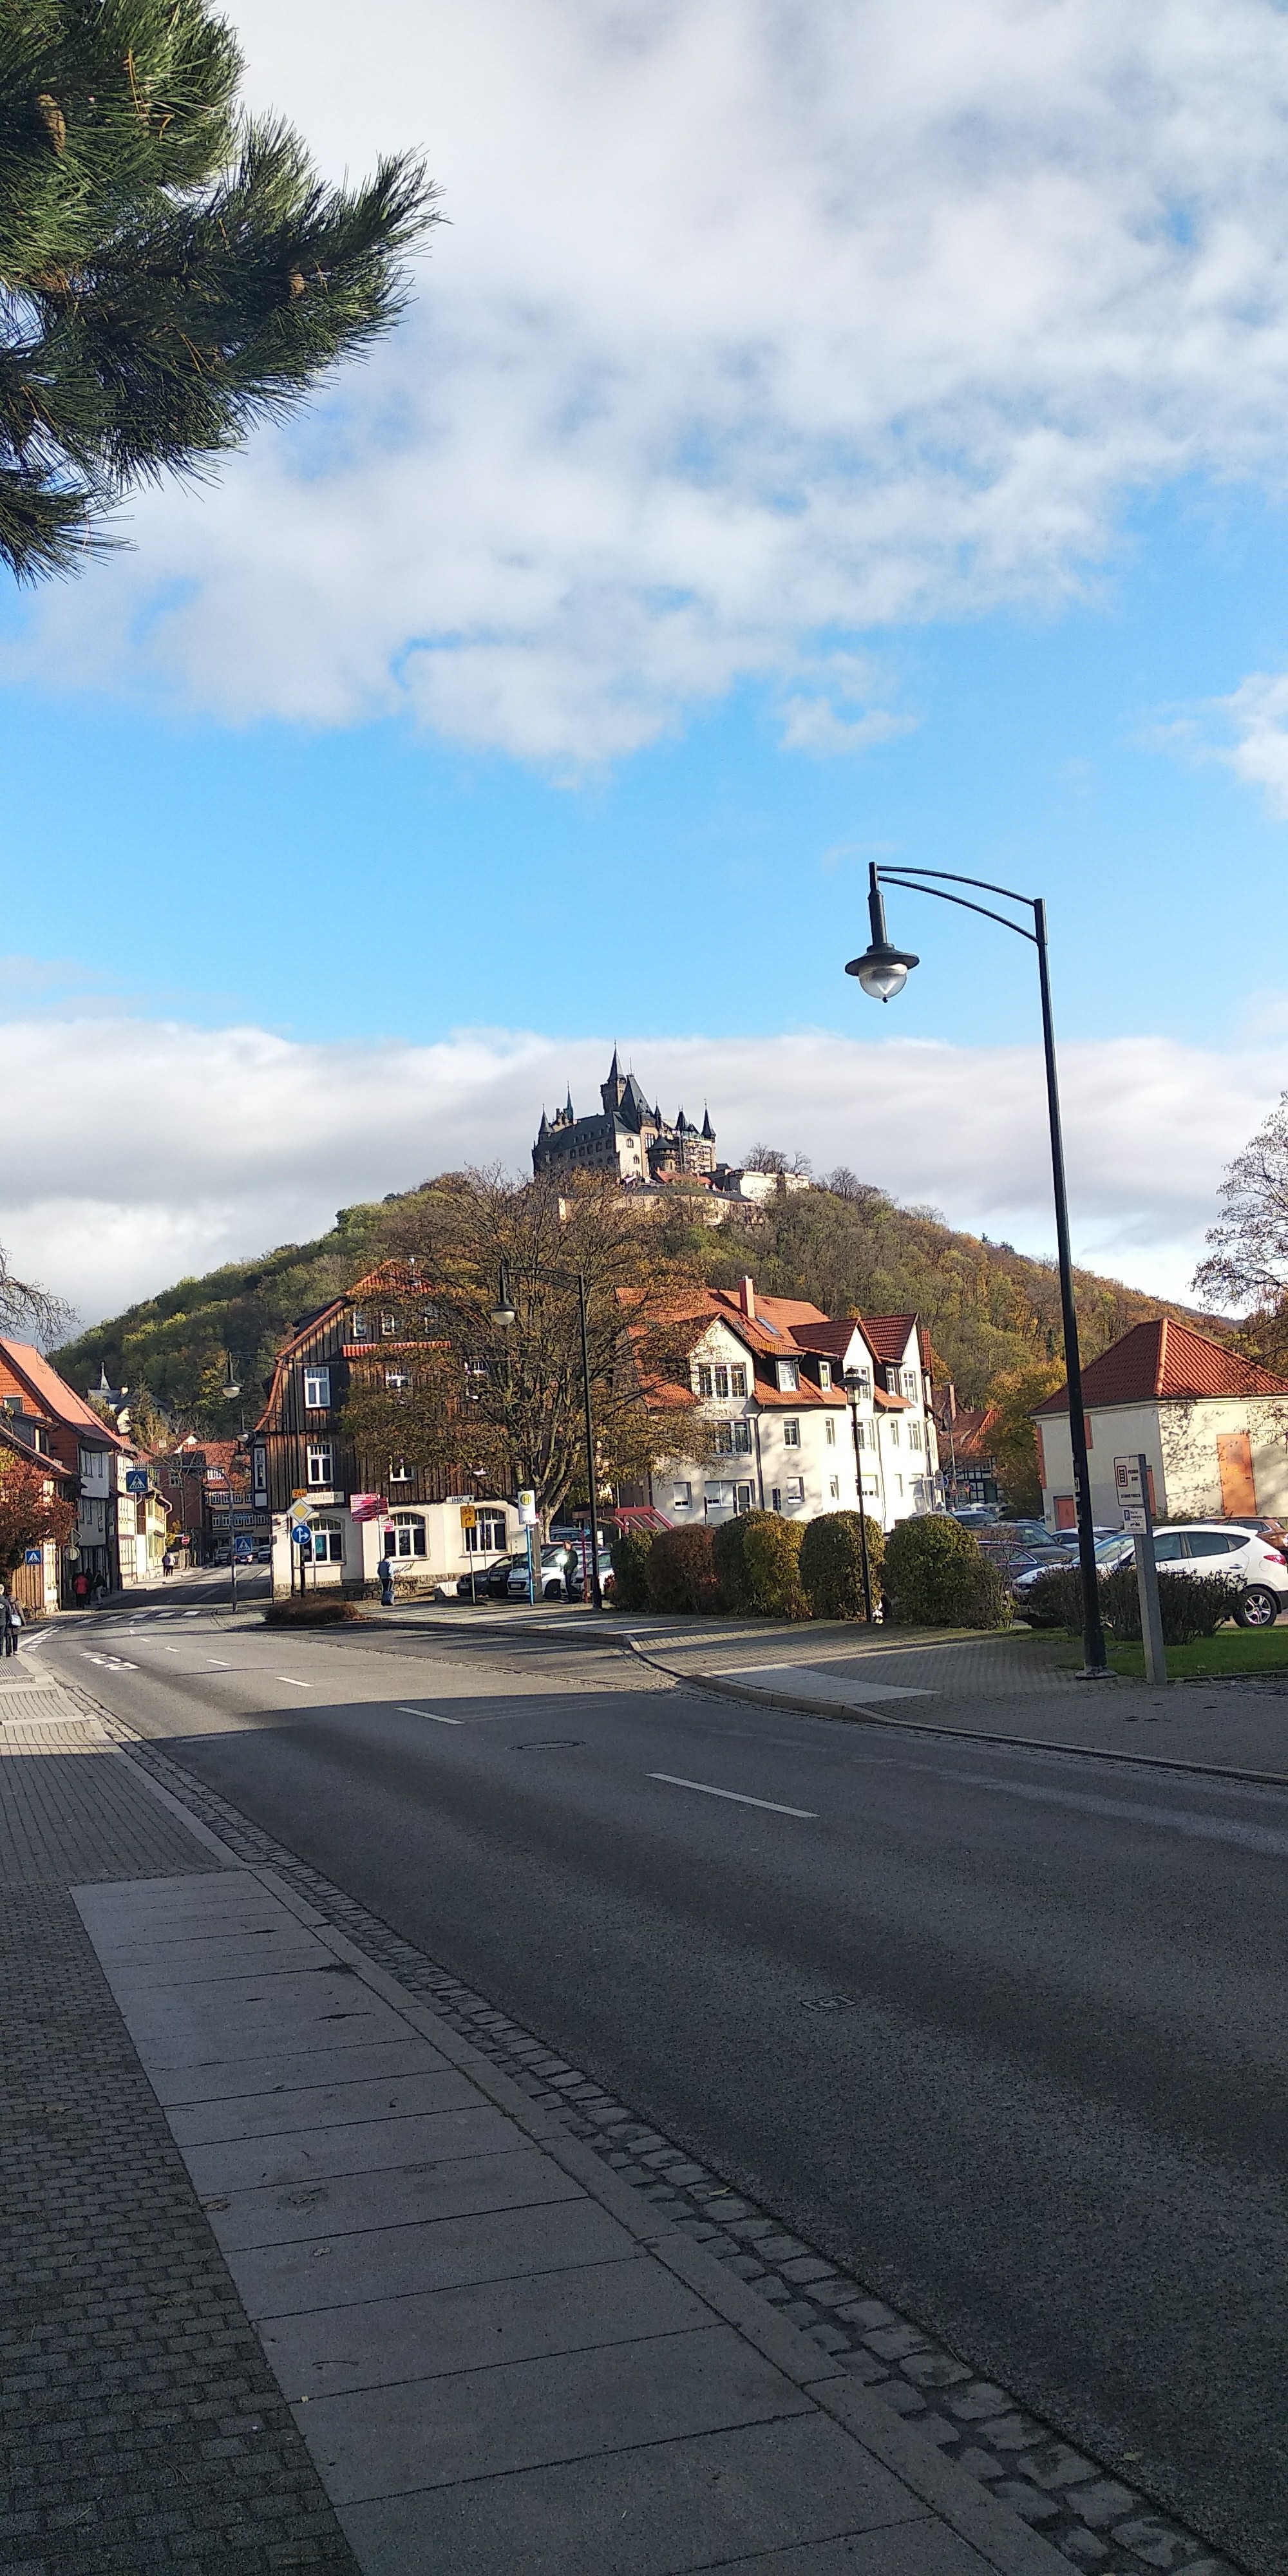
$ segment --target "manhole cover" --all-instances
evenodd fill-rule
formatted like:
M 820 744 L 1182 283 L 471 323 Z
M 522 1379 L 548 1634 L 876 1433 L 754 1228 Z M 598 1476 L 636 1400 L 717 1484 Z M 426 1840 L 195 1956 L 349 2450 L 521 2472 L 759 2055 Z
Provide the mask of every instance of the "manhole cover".
M 583 1743 L 583 1739 L 544 1739 L 524 1741 L 515 1745 L 511 1749 L 526 1750 L 576 1749 Z

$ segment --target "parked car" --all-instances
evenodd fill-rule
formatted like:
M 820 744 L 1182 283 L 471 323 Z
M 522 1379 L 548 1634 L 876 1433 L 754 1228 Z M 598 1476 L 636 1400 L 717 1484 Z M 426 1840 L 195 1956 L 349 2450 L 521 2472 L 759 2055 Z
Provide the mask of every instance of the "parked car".
M 1288 1609 L 1288 1552 L 1234 1521 L 1167 1526 L 1154 1531 L 1154 1561 L 1161 1574 L 1199 1578 L 1219 1573 L 1228 1574 L 1239 1588 L 1231 1614 L 1242 1628 L 1259 1629 L 1270 1625 Z M 1134 1540 L 1119 1532 L 1098 1540 L 1096 1551 L 1098 1570 L 1107 1573 L 1134 1562 Z M 1040 1569 L 1017 1580 L 1013 1588 L 1020 1608 Z
M 1012 1571 L 1010 1578 L 1012 1594 L 1019 1614 L 1036 1625 L 1057 1623 L 1034 1617 L 1028 1606 L 1030 1596 L 1040 1577 L 1051 1571 L 1065 1572 L 1077 1567 L 1076 1532 L 1072 1546 L 1051 1539 L 1043 1549 L 1034 1549 L 1022 1566 Z M 1096 1541 L 1097 1570 L 1103 1574 L 1112 1571 L 1123 1561 L 1124 1541 L 1121 1532 L 1100 1535 Z M 1129 1539 L 1125 1544 L 1128 1560 L 1131 1555 L 1131 1543 Z
M 457 1597 L 464 1600 L 487 1597 L 496 1598 L 504 1597 L 510 1571 L 517 1562 L 526 1566 L 526 1553 L 520 1557 L 507 1554 L 475 1569 L 473 1576 L 468 1571 L 459 1577 L 455 1588 Z
M 544 1600 L 559 1600 L 565 1598 L 565 1578 L 567 1567 L 574 1557 L 574 1551 L 566 1545 L 547 1544 L 541 1548 L 541 1592 Z M 529 1577 L 526 1553 L 512 1561 L 506 1585 L 506 1596 L 511 1599 L 528 1598 Z
M 255 1544 L 253 1552 L 254 1562 L 264 1564 L 271 1564 L 272 1558 L 272 1547 L 270 1541 L 260 1541 Z
M 570 1551 L 570 1561 L 565 1570 L 565 1588 L 570 1599 L 580 1600 L 582 1596 L 582 1566 L 580 1549 L 575 1548 Z M 602 1594 L 611 1594 L 615 1582 L 611 1554 L 607 1548 L 601 1547 L 598 1552 L 598 1569 Z

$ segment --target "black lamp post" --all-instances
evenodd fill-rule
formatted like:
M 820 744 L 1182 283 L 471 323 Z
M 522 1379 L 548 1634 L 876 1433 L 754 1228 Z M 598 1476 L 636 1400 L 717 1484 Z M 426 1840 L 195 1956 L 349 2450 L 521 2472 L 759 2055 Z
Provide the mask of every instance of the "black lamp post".
M 863 1456 L 860 1440 L 858 1405 L 863 1389 L 863 1377 L 857 1368 L 849 1368 L 844 1373 L 844 1386 L 850 1405 L 857 1480 L 860 1529 L 861 1565 L 866 1623 L 871 1626 L 873 1619 L 873 1600 L 867 1535 L 863 1480 Z
M 236 1577 L 236 1540 L 234 1524 L 233 1484 L 230 1472 L 228 1480 L 228 1511 L 230 1566 L 230 1609 L 235 1612 L 237 1604 Z M 240 1384 L 234 1380 L 231 1355 L 228 1360 L 227 1379 L 222 1391 L 223 1400 L 230 1403 L 237 1401 L 241 1392 Z
M 579 1270 L 575 1274 L 578 1297 L 590 1527 L 590 1580 L 592 1601 L 596 1611 L 603 1611 L 603 1600 L 599 1564 L 597 1512 L 597 1474 L 588 1343 L 587 1305 L 585 1273 Z M 516 1321 L 507 1263 L 500 1266 L 497 1304 L 491 1311 L 491 1322 L 507 1331 Z M 551 1271 L 545 1275 L 560 1284 L 571 1284 L 573 1275 Z
M 1093 1515 L 1068 1221 L 1067 1198 L 1048 965 L 1045 901 L 957 873 L 925 869 L 880 869 L 871 862 L 869 897 L 871 940 L 867 951 L 846 966 L 870 997 L 886 1002 L 901 991 L 918 957 L 892 947 L 886 928 L 881 882 L 932 896 L 986 917 L 1030 942 L 1037 951 L 1071 1440 L 1084 1612 L 1084 1665 L 1086 1677 L 1105 1677 L 1107 1670 L 1103 1630 L 1099 1612 Z M 946 889 L 964 885 L 990 893 L 1033 914 L 1033 928 Z

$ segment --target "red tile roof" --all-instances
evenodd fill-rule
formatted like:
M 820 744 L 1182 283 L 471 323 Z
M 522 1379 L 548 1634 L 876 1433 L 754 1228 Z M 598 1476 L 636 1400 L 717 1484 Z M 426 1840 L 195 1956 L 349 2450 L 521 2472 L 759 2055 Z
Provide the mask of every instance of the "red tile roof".
M 129 1446 L 59 1375 L 35 1347 L 0 1337 L 0 1351 L 16 1375 L 24 1379 L 37 1396 L 50 1419 L 79 1430 L 92 1431 L 99 1439 L 121 1448 Z
M 1087 1408 L 1208 1396 L 1288 1395 L 1288 1381 L 1190 1326 L 1165 1316 L 1138 1324 L 1083 1370 L 1084 1402 Z M 1067 1389 L 1059 1390 L 1034 1409 L 1038 1417 L 1067 1412 Z
M 885 1362 L 901 1361 L 918 1320 L 914 1312 L 900 1314 L 863 1318 L 863 1330 L 878 1358 Z

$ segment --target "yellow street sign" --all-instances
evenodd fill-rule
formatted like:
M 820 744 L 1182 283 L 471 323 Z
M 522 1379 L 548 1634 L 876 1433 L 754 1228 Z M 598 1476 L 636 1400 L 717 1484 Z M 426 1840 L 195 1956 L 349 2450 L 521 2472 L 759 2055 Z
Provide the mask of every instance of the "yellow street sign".
M 473 1504 L 461 1506 L 460 1513 L 460 1522 L 463 1530 L 473 1530 L 477 1524 L 477 1512 Z

